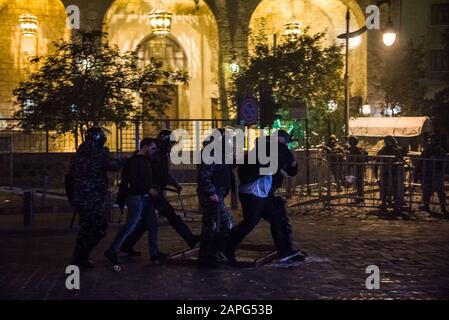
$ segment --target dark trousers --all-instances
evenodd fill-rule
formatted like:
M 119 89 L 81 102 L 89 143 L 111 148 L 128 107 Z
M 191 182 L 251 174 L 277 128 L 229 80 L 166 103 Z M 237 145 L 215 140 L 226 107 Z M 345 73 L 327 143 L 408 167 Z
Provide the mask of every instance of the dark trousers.
M 225 249 L 225 243 L 233 227 L 233 221 L 230 213 L 224 203 L 224 197 L 220 197 L 219 203 L 211 201 L 207 196 L 198 196 L 202 218 L 202 226 L 199 259 L 205 261 L 217 260 L 217 255 Z
M 278 209 L 275 206 L 272 195 L 266 198 L 260 198 L 250 194 L 239 194 L 239 196 L 242 207 L 243 220 L 232 230 L 228 241 L 226 249 L 233 252 L 236 251 L 239 245 L 243 240 L 256 226 L 262 218 L 266 219 L 270 224 L 272 236 L 278 252 L 281 256 L 289 253 L 287 236 L 283 231 L 283 226 L 281 216 Z
M 160 216 L 165 216 L 170 226 L 188 243 L 194 240 L 194 236 L 184 221 L 176 213 L 174 209 L 164 196 L 160 195 L 154 202 L 154 205 Z M 144 220 L 140 220 L 135 227 L 133 232 L 128 236 L 122 246 L 123 249 L 129 249 L 133 247 L 140 239 L 147 230 Z
M 292 237 L 293 229 L 290 223 L 287 213 L 286 202 L 281 196 L 277 196 L 273 194 L 271 196 L 274 206 L 277 210 L 276 214 L 280 220 L 281 224 L 281 230 L 283 237 L 285 249 L 291 251 L 293 250 L 293 235 Z M 275 244 L 277 248 L 282 247 L 282 244 Z M 273 215 L 269 215 L 264 218 L 274 217 Z M 273 241 L 277 241 L 277 237 L 273 237 Z
M 108 226 L 107 219 L 106 221 L 103 205 L 91 208 L 81 207 L 76 207 L 76 209 L 79 214 L 80 227 L 77 238 L 73 258 L 74 261 L 82 261 L 88 259 L 90 254 L 100 241 L 101 239 L 105 237 Z
M 445 208 L 446 204 L 446 198 L 444 181 L 444 177 L 443 173 L 441 173 L 441 177 L 435 177 L 437 176 L 432 177 L 432 175 L 429 175 L 429 178 L 424 178 L 422 183 L 423 197 L 423 202 L 425 205 L 429 205 L 432 194 L 435 192 L 438 194 L 439 201 L 442 208 Z

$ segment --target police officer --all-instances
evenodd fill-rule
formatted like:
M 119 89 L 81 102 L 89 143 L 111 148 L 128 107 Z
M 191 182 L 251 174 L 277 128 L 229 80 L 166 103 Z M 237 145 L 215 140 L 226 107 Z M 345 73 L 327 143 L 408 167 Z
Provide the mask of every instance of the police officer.
M 221 263 L 220 254 L 224 249 L 226 240 L 233 225 L 232 217 L 225 205 L 224 200 L 229 193 L 233 184 L 232 161 L 235 158 L 232 152 L 226 154 L 225 150 L 232 150 L 225 145 L 229 142 L 225 129 L 220 129 L 214 130 L 214 134 L 209 137 L 203 144 L 202 157 L 202 163 L 198 165 L 197 178 L 197 191 L 202 217 L 202 227 L 200 248 L 198 262 L 200 267 L 217 268 Z M 213 161 L 209 164 L 204 161 L 206 155 L 204 154 L 206 146 L 211 151 L 210 155 L 213 156 L 214 151 L 220 150 L 222 156 L 221 159 Z M 231 262 L 235 262 L 233 258 Z
M 278 170 L 273 176 L 272 188 L 270 194 L 274 207 L 278 210 L 277 214 L 279 215 L 282 222 L 281 225 L 281 229 L 284 236 L 283 240 L 288 251 L 294 252 L 292 234 L 293 230 L 288 217 L 287 212 L 286 201 L 281 196 L 276 194 L 276 191 L 284 184 L 284 177 L 293 177 L 297 175 L 298 171 L 298 164 L 288 146 L 291 140 L 291 136 L 284 130 L 277 130 L 278 138 Z M 301 259 L 305 258 L 307 255 L 304 251 L 300 251 L 302 256 Z M 274 242 L 278 240 L 273 237 Z
M 367 157 L 365 157 L 369 154 L 358 145 L 359 141 L 357 137 L 353 136 L 348 136 L 348 144 L 345 149 L 348 155 L 346 160 L 351 163 L 350 167 L 356 179 L 356 197 L 355 201 L 358 203 L 364 202 L 364 186 L 365 164 Z
M 379 180 L 381 199 L 381 210 L 384 211 L 387 209 L 387 203 L 390 198 L 394 200 L 394 212 L 402 215 L 404 219 L 409 218 L 409 215 L 402 211 L 403 207 L 404 187 L 404 174 L 403 169 L 404 151 L 399 145 L 396 139 L 392 136 L 386 136 L 384 139 L 384 147 L 380 149 L 377 155 L 380 156 L 389 156 L 387 157 L 380 157 L 375 161 L 382 164 L 380 171 L 380 179 L 378 175 L 379 174 L 378 165 L 373 166 L 375 178 Z
M 158 157 L 151 162 L 153 174 L 153 187 L 158 190 L 158 197 L 154 201 L 154 205 L 160 216 L 165 216 L 170 226 L 182 237 L 189 247 L 193 248 L 199 242 L 199 237 L 193 234 L 181 217 L 176 214 L 175 210 L 167 200 L 165 194 L 165 188 L 169 185 L 175 188 L 179 193 L 183 189 L 170 172 L 169 161 L 170 163 L 170 154 L 172 147 L 177 143 L 170 140 L 172 131 L 168 130 L 162 130 L 158 135 L 157 139 L 158 153 Z M 128 237 L 122 246 L 121 251 L 133 256 L 139 256 L 141 253 L 133 248 L 147 229 L 142 219 L 137 225 L 132 233 Z M 166 256 L 162 252 L 161 256 Z
M 337 187 L 337 191 L 340 192 L 342 191 L 342 185 L 344 185 L 343 175 L 343 168 L 342 164 L 344 159 L 343 155 L 344 153 L 343 148 L 337 143 L 337 139 L 335 135 L 330 135 L 327 140 L 326 144 L 320 147 L 325 150 L 327 154 L 327 158 L 329 162 L 330 170 L 334 178 Z
M 107 171 L 116 171 L 120 169 L 121 165 L 121 161 L 112 158 L 109 154 L 108 149 L 104 146 L 106 142 L 106 137 L 104 131 L 98 127 L 91 127 L 86 131 L 85 140 L 79 147 L 75 155 L 71 160 L 70 169 L 70 173 L 73 183 L 73 204 L 80 216 L 80 227 L 73 256 L 72 264 L 82 267 L 89 268 L 93 267 L 93 263 L 89 258 L 90 254 L 102 238 L 106 235 L 107 225 L 104 208 L 106 195 L 108 188 L 108 180 Z
M 423 194 L 422 198 L 423 204 L 420 208 L 421 210 L 429 212 L 430 210 L 429 205 L 431 196 L 435 191 L 438 195 L 441 208 L 441 212 L 447 216 L 448 212 L 446 208 L 446 198 L 444 181 L 445 171 L 447 167 L 447 152 L 442 145 L 440 136 L 438 134 L 434 134 L 429 137 L 428 144 L 425 146 L 418 164 L 417 170 L 422 183 Z

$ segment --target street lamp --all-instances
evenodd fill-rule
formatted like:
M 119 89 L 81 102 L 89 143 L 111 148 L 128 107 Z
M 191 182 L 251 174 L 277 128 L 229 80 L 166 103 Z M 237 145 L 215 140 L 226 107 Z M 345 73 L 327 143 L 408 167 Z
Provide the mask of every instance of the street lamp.
M 368 104 L 366 104 L 362 106 L 360 110 L 363 115 L 366 116 L 370 116 L 372 111 L 372 109 L 370 105 Z
M 302 32 L 302 25 L 299 20 L 295 17 L 295 13 L 294 0 L 291 0 L 290 4 L 292 15 L 289 21 L 285 24 L 284 29 L 284 34 L 288 41 L 294 41 L 298 39 Z
M 366 25 L 354 32 L 350 32 L 350 11 L 348 6 L 346 17 L 346 32 L 337 36 L 340 39 L 345 39 L 345 135 L 348 136 L 349 134 L 349 119 L 350 99 L 349 76 L 349 53 L 350 39 L 358 37 L 364 33 L 368 30 Z M 385 4 L 389 4 L 389 19 L 385 29 L 383 33 L 383 41 L 386 46 L 392 46 L 396 39 L 396 32 L 393 25 L 391 18 L 391 0 L 382 0 L 378 2 L 377 1 L 376 6 L 379 7 Z
M 31 14 L 23 14 L 19 16 L 19 20 L 21 31 L 22 29 L 22 34 L 27 37 L 32 37 L 37 35 L 38 25 L 38 21 L 37 17 Z
M 234 52 L 232 61 L 229 65 L 229 71 L 233 74 L 239 73 L 240 71 L 240 66 L 237 60 L 237 56 Z

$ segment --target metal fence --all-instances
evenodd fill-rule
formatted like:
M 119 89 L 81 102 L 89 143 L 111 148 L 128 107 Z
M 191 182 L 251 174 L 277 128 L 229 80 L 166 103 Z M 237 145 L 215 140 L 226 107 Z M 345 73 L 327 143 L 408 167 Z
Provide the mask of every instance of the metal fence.
M 426 204 L 433 206 L 445 204 L 446 200 L 446 191 L 449 186 L 449 159 L 425 159 L 417 157 L 408 157 L 399 163 L 396 158 L 391 156 L 364 156 L 346 155 L 337 160 L 328 158 L 324 155 L 310 158 L 296 157 L 300 164 L 299 174 L 295 177 L 289 178 L 284 191 L 289 198 L 293 198 L 292 203 L 298 206 L 313 204 L 318 204 L 328 207 L 344 206 L 349 207 L 367 207 L 408 211 L 410 212 L 419 205 Z
M 111 125 L 104 128 L 108 139 L 107 145 L 112 152 L 131 152 L 135 150 L 140 140 L 145 137 L 156 136 L 159 131 L 163 129 L 183 129 L 190 133 L 190 140 L 187 144 L 187 147 L 191 148 L 197 143 L 196 139 L 203 139 L 206 132 L 211 129 L 226 126 L 234 126 L 238 123 L 234 120 L 222 119 L 159 119 L 149 120 L 137 119 L 128 123 L 122 127 L 115 125 Z M 50 153 L 73 152 L 82 141 L 82 133 L 78 130 L 74 133 L 58 134 L 52 131 L 40 131 L 26 132 L 19 127 L 19 119 L 0 119 L 0 152 L 5 153 Z

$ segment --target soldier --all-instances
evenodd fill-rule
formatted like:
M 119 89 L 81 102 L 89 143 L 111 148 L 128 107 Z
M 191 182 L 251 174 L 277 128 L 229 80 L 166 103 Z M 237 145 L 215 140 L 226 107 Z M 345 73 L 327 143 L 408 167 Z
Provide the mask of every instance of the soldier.
M 220 254 L 224 249 L 224 243 L 229 233 L 233 226 L 232 216 L 226 207 L 224 201 L 231 189 L 233 182 L 232 164 L 227 164 L 226 158 L 233 160 L 234 154 L 226 154 L 224 150 L 231 150 L 230 148 L 226 149 L 227 137 L 225 133 L 225 129 L 217 129 L 214 135 L 210 136 L 203 144 L 203 147 L 209 146 L 211 151 L 220 149 L 222 154 L 222 159 L 206 164 L 204 160 L 204 147 L 202 152 L 202 163 L 198 165 L 197 178 L 197 191 L 202 217 L 202 227 L 200 248 L 198 262 L 200 267 L 217 268 L 220 264 Z M 232 257 L 230 263 L 235 261 Z M 229 160 L 228 163 L 233 163 Z
M 348 154 L 347 158 L 348 162 L 352 163 L 350 166 L 355 177 L 356 189 L 356 202 L 360 203 L 364 201 L 364 183 L 365 167 L 366 157 L 368 153 L 357 145 L 359 141 L 357 137 L 353 136 L 348 136 L 348 144 L 345 150 Z
M 379 156 L 388 156 L 386 157 L 379 157 L 376 161 L 382 163 L 380 171 L 380 179 L 379 176 L 379 165 L 375 165 L 373 168 L 375 177 L 379 182 L 381 198 L 381 210 L 384 211 L 387 209 L 387 202 L 394 200 L 394 212 L 402 215 L 404 219 L 408 219 L 409 215 L 403 212 L 404 182 L 403 162 L 404 158 L 404 151 L 398 144 L 397 140 L 392 136 L 386 136 L 384 139 L 384 147 L 376 154 Z
M 440 135 L 434 134 L 429 137 L 429 140 L 422 153 L 421 158 L 418 163 L 417 169 L 418 175 L 422 183 L 423 196 L 422 197 L 423 205 L 419 208 L 423 211 L 430 211 L 429 205 L 431 196 L 435 191 L 438 195 L 442 213 L 447 216 L 449 214 L 446 208 L 446 200 L 444 180 L 445 170 L 447 167 L 447 151 L 442 147 Z
M 175 143 L 171 141 L 171 130 L 162 130 L 158 135 L 157 140 L 158 152 L 158 156 L 152 160 L 153 183 L 153 187 L 158 190 L 158 197 L 154 201 L 154 205 L 160 216 L 165 216 L 170 225 L 184 240 L 191 249 L 198 243 L 199 237 L 193 234 L 182 218 L 178 216 L 173 208 L 166 198 L 164 190 L 169 185 L 174 187 L 178 192 L 182 192 L 182 187 L 171 174 L 169 166 L 171 150 Z M 121 251 L 132 256 L 139 256 L 141 252 L 133 248 L 147 229 L 142 219 L 137 225 L 132 233 L 128 237 L 122 246 Z
M 343 168 L 342 164 L 344 159 L 343 155 L 344 153 L 343 148 L 337 143 L 337 139 L 335 135 L 330 135 L 325 145 L 320 147 L 326 151 L 331 173 L 334 177 L 338 193 L 342 191 L 342 185 L 344 185 L 344 179 Z
M 270 192 L 270 196 L 274 205 L 274 207 L 278 209 L 278 214 L 282 222 L 282 226 L 281 229 L 284 236 L 285 245 L 288 251 L 293 252 L 293 239 L 292 234 L 293 230 L 288 217 L 287 212 L 286 202 L 280 195 L 276 195 L 276 191 L 284 184 L 284 177 L 292 177 L 297 175 L 298 171 L 298 164 L 288 146 L 288 145 L 291 140 L 291 136 L 284 130 L 277 130 L 278 138 L 278 170 L 273 176 L 272 188 Z M 302 250 L 301 253 L 305 258 L 308 255 Z M 277 241 L 276 236 L 273 240 Z M 280 247 L 280 244 L 276 245 Z
M 106 234 L 107 226 L 108 226 L 104 211 L 105 199 L 108 188 L 108 180 L 107 171 L 116 171 L 120 169 L 121 165 L 121 161 L 111 158 L 109 154 L 108 149 L 104 146 L 106 142 L 106 137 L 102 129 L 98 127 L 93 127 L 86 130 L 85 141 L 79 147 L 76 154 L 71 160 L 70 169 L 70 173 L 73 183 L 73 204 L 80 216 L 80 228 L 73 256 L 72 264 L 80 267 L 89 268 L 94 267 L 93 263 L 89 258 L 90 254 L 99 242 Z

